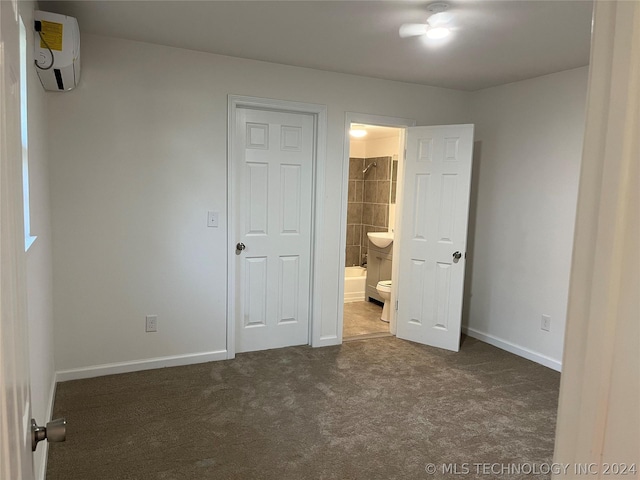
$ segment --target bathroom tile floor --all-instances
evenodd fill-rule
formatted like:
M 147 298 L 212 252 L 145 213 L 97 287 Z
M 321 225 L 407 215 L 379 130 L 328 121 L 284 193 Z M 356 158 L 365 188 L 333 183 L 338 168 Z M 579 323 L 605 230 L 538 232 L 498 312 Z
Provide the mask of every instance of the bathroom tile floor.
M 363 336 L 372 336 L 370 335 L 380 336 L 384 334 L 389 334 L 389 324 L 380 320 L 382 309 L 381 305 L 371 302 L 366 301 L 362 302 L 344 303 L 344 315 L 343 340 L 348 340 L 352 338 L 360 338 Z

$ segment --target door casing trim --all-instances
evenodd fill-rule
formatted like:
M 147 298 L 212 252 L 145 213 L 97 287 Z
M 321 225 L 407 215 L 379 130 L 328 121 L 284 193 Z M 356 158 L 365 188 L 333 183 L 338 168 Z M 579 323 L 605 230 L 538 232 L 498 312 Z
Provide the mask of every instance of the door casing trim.
M 236 290 L 235 253 L 232 248 L 235 243 L 236 228 L 234 199 L 232 193 L 236 179 L 234 175 L 234 142 L 237 108 L 246 108 L 280 112 L 301 113 L 313 116 L 315 138 L 313 180 L 310 267 L 309 345 L 314 346 L 321 346 L 321 300 L 322 296 L 320 276 L 322 262 L 319 242 L 323 235 L 325 170 L 327 134 L 327 106 L 323 105 L 239 95 L 228 95 L 227 146 L 227 258 L 227 300 L 226 311 L 227 321 L 226 344 L 227 359 L 235 358 L 236 348 L 236 311 L 235 306 Z

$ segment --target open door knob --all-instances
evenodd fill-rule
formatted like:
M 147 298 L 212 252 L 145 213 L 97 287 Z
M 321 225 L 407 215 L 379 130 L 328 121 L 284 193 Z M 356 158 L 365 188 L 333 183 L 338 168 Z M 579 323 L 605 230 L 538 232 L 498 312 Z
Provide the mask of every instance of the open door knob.
M 38 426 L 35 420 L 31 418 L 32 452 L 35 451 L 39 442 L 45 439 L 50 442 L 63 442 L 66 438 L 66 418 L 59 418 L 47 423 L 46 427 Z
M 453 258 L 456 260 L 459 260 L 462 256 L 461 252 L 457 251 L 453 254 Z

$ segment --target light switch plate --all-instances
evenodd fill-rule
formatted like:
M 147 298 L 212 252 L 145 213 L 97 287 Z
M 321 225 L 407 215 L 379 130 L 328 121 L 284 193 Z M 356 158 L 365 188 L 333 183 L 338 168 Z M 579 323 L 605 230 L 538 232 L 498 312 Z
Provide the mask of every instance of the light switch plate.
M 210 227 L 218 227 L 219 225 L 219 216 L 218 212 L 213 211 L 209 211 L 208 213 L 207 222 L 207 226 Z

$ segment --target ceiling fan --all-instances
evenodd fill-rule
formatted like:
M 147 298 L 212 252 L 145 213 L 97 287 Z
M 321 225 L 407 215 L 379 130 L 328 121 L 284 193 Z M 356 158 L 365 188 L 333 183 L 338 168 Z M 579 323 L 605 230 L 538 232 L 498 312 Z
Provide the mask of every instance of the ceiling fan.
M 449 4 L 442 2 L 435 2 L 428 5 L 426 9 L 430 14 L 425 24 L 421 24 L 409 23 L 401 25 L 399 32 L 399 37 L 404 38 L 426 35 L 429 39 L 442 39 L 446 37 L 451 33 L 448 25 L 452 19 L 452 14 L 448 12 Z

